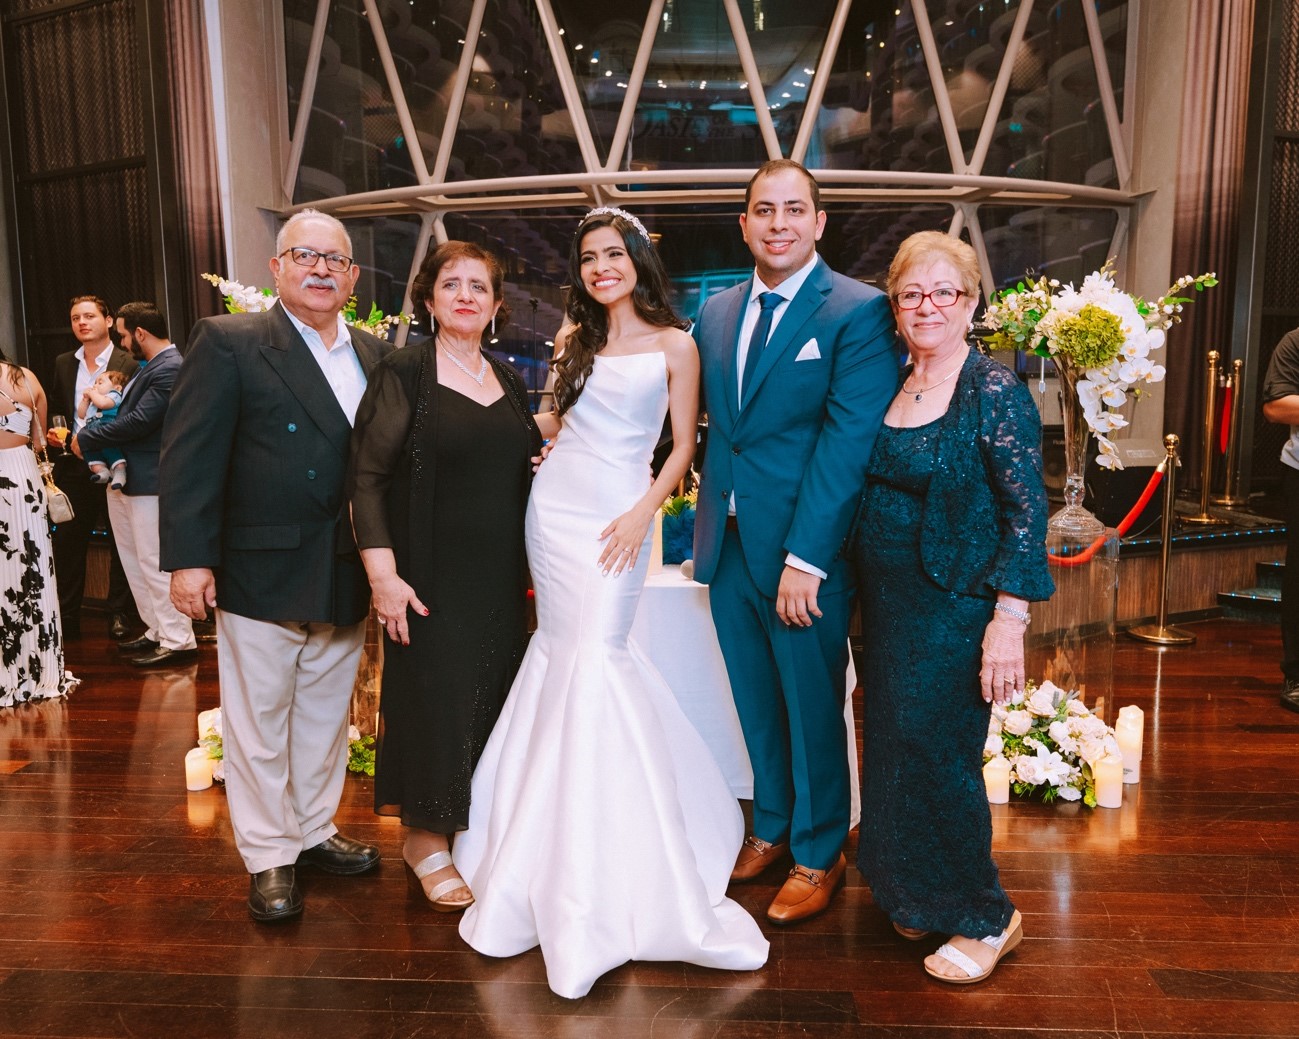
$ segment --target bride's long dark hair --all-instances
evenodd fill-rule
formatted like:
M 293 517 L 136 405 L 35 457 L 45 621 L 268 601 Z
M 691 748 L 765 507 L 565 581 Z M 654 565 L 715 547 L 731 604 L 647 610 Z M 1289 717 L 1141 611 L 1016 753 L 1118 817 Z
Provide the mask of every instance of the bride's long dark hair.
M 671 286 L 662 262 L 652 244 L 636 225 L 617 213 L 596 211 L 584 218 L 575 233 L 570 252 L 568 273 L 570 289 L 566 306 L 567 317 L 573 326 L 562 353 L 553 364 L 555 375 L 555 411 L 560 416 L 576 402 L 592 370 L 596 354 L 606 345 L 608 337 L 608 315 L 605 307 L 590 296 L 584 285 L 581 268 L 582 241 L 592 230 L 610 226 L 619 233 L 636 272 L 637 282 L 632 293 L 632 302 L 638 316 L 652 325 L 685 329 L 691 324 L 677 314 L 671 305 Z

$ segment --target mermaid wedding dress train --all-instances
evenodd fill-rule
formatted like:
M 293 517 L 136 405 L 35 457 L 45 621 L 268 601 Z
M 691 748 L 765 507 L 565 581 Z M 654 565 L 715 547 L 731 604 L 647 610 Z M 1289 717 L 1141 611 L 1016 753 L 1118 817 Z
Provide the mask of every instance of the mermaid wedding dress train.
M 460 923 L 460 934 L 478 952 L 504 958 L 541 945 L 551 990 L 568 998 L 583 997 L 602 974 L 630 960 L 682 961 L 722 969 L 753 970 L 765 963 L 769 947 L 754 919 L 724 893 L 744 834 L 741 812 L 711 754 L 646 656 L 629 637 L 651 555 L 646 543 L 636 569 L 605 577 L 597 566 L 600 531 L 642 497 L 648 485 L 650 460 L 668 405 L 666 359 L 658 352 L 595 358 L 594 368 L 531 492 L 525 526 L 539 625 L 473 777 L 469 829 L 455 839 L 454 861 L 477 898 Z

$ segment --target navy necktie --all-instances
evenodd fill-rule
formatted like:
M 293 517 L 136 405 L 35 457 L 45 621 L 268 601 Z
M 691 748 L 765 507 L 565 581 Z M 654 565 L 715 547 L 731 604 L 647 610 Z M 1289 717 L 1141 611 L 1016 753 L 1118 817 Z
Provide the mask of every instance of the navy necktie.
M 750 338 L 742 375 L 740 400 L 742 405 L 747 397 L 749 386 L 759 358 L 768 340 L 776 307 L 784 301 L 784 297 L 777 292 L 765 292 L 758 295 L 761 311 Z

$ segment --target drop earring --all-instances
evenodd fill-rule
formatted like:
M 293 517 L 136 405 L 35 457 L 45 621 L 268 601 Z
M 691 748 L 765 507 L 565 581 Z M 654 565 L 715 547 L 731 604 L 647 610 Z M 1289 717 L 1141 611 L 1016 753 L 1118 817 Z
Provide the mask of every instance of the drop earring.
M 496 333 L 496 318 L 494 313 L 491 320 L 491 335 L 494 337 Z

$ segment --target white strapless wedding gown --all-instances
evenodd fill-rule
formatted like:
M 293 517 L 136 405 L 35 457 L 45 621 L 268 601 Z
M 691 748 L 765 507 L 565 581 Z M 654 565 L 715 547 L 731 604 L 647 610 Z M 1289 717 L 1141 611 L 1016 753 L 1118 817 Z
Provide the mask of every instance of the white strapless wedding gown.
M 629 637 L 650 559 L 648 536 L 635 570 L 604 577 L 596 562 L 602 549 L 599 533 L 645 494 L 649 484 L 649 464 L 668 406 L 666 362 L 661 352 L 596 358 L 594 369 L 533 485 L 526 518 L 527 550 L 535 587 L 538 627 L 473 777 L 469 828 L 454 840 L 454 861 L 477 898 L 460 922 L 460 935 L 480 953 L 505 958 L 541 945 L 550 988 L 562 997 L 583 997 L 602 974 L 630 960 L 682 961 L 723 969 L 756 969 L 766 962 L 769 946 L 753 918 L 724 894 L 743 836 L 743 817 L 712 755 L 647 657 Z

